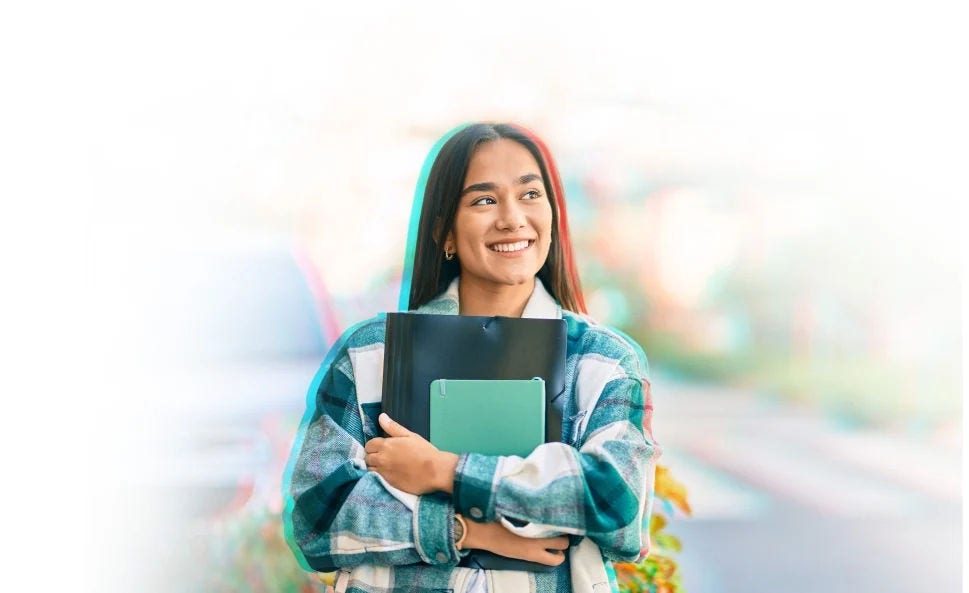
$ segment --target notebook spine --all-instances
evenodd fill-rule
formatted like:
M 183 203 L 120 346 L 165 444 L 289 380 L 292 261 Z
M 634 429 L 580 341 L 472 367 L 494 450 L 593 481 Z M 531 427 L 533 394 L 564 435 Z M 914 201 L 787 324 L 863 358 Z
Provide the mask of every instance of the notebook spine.
M 384 381 L 382 402 L 383 411 L 396 420 L 402 422 L 407 421 L 402 416 L 408 408 L 404 400 L 410 383 L 411 367 L 407 364 L 401 364 L 401 361 L 411 360 L 409 354 L 412 349 L 410 328 L 411 322 L 411 315 L 396 313 L 387 315 L 387 324 L 385 338 L 385 354 L 383 376 Z
M 396 382 L 395 371 L 393 363 L 395 356 L 394 352 L 397 342 L 397 335 L 396 326 L 397 322 L 395 313 L 388 313 L 386 318 L 385 337 L 385 344 L 382 385 L 382 411 L 393 417 L 395 410 L 395 403 L 394 398 Z
M 413 314 L 404 314 L 400 316 L 403 330 L 398 340 L 399 346 L 395 362 L 406 360 L 406 364 L 395 364 L 398 369 L 398 380 L 396 393 L 398 398 L 397 415 L 404 421 L 406 426 L 412 426 L 413 424 L 407 413 L 412 407 L 409 400 L 411 396 L 411 387 L 413 372 Z

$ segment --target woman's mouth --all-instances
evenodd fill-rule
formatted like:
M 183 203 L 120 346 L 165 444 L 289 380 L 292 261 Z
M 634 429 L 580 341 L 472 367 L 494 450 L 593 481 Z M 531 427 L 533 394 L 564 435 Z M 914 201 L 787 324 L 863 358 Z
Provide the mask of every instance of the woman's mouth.
M 511 243 L 497 243 L 489 246 L 490 250 L 500 253 L 512 253 L 519 252 L 531 246 L 534 242 L 534 240 L 524 240 Z

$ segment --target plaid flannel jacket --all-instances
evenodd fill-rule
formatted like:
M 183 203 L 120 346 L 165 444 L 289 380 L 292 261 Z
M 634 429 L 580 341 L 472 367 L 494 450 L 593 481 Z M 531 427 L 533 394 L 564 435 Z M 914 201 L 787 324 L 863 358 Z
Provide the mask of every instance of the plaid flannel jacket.
M 453 497 L 442 492 L 417 496 L 395 489 L 364 464 L 364 444 L 378 434 L 385 326 L 382 315 L 357 325 L 338 342 L 332 364 L 320 370 L 310 392 L 316 396 L 295 443 L 287 494 L 289 498 L 284 519 L 291 545 L 305 569 L 337 572 L 336 591 L 393 593 L 412 591 L 468 592 L 471 581 L 484 582 L 488 591 L 598 593 L 616 588 L 611 561 L 635 561 L 649 553 L 648 524 L 652 502 L 655 464 L 662 450 L 652 437 L 650 424 L 652 409 L 644 360 L 626 339 L 583 316 L 562 309 L 538 281 L 522 317 L 566 319 L 567 325 L 567 381 L 562 443 L 544 443 L 527 457 L 463 454 L 457 464 Z M 481 571 L 456 566 L 461 558 L 453 537 L 453 518 L 456 511 L 472 521 L 501 521 L 505 527 L 527 538 L 569 534 L 573 542 L 565 562 L 551 572 Z M 425 313 L 458 314 L 458 278 L 447 291 L 417 311 Z

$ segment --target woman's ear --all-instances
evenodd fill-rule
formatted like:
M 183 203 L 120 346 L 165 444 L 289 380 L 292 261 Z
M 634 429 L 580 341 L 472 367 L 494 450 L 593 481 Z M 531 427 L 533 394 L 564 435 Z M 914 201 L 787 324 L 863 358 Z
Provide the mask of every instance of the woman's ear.
M 454 252 L 456 251 L 456 249 L 453 231 L 449 231 L 444 241 L 443 247 L 445 251 Z
M 441 237 L 443 224 L 441 219 L 437 218 L 434 223 L 432 235 L 435 245 L 440 249 L 451 246 L 452 251 L 454 243 L 453 230 L 449 231 L 442 241 Z
M 440 217 L 436 217 L 433 225 L 432 234 L 432 238 L 436 246 L 439 247 L 441 246 L 441 242 L 440 238 L 441 232 L 442 222 Z

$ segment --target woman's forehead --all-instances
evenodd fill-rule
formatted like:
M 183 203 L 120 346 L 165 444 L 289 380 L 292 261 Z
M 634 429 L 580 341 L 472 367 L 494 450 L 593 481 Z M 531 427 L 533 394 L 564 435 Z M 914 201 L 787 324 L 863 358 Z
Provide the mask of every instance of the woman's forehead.
M 501 139 L 487 142 L 478 146 L 471 158 L 465 180 L 465 185 L 484 182 L 510 182 L 531 174 L 540 175 L 540 168 L 534 157 L 526 147 L 512 140 L 506 139 Z

